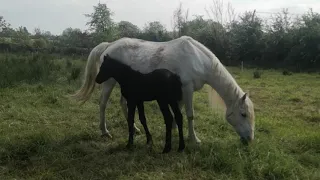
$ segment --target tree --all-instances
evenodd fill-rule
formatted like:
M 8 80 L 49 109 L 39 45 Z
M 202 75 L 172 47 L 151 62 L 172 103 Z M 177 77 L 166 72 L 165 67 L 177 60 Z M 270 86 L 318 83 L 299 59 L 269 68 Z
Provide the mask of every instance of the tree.
M 113 14 L 107 6 L 106 4 L 97 3 L 99 4 L 97 6 L 93 6 L 94 8 L 94 12 L 90 14 L 86 14 L 84 15 L 90 19 L 89 22 L 86 23 L 86 25 L 89 25 L 89 29 L 97 33 L 106 32 L 114 25 L 113 21 L 111 17 Z
M 256 59 L 261 59 L 261 50 L 263 49 L 262 42 L 263 33 L 262 28 L 262 20 L 254 14 L 256 12 L 245 12 L 244 15 L 240 16 L 240 21 L 231 23 L 231 28 L 229 32 L 228 31 L 230 41 L 229 54 L 229 58 L 233 60 L 233 65 L 239 65 L 243 61 L 253 64 L 257 62 Z
M 120 21 L 117 26 L 118 32 L 120 37 L 138 37 L 139 33 L 140 33 L 140 29 L 135 25 L 130 22 L 126 21 Z
M 94 12 L 90 14 L 86 14 L 84 15 L 90 19 L 85 25 L 89 25 L 89 30 L 94 32 L 92 34 L 93 36 L 93 41 L 96 45 L 97 44 L 103 41 L 111 41 L 115 40 L 117 32 L 115 25 L 112 18 L 111 17 L 113 14 L 107 6 L 106 4 L 97 3 L 99 4 L 97 6 L 93 6 L 94 8 Z
M 9 26 L 12 26 L 8 23 L 6 21 L 3 17 L 4 16 L 0 16 L 0 37 L 10 37 L 14 36 L 14 30 Z
M 74 28 L 68 27 L 70 28 L 65 29 L 60 37 L 60 41 L 61 45 L 66 47 L 81 48 L 87 48 L 92 46 L 91 40 L 89 35 L 85 32 L 82 32 L 80 29 L 76 28 L 72 29 Z
M 141 36 L 142 39 L 159 42 L 162 41 L 166 41 L 171 39 L 171 38 L 165 27 L 158 21 L 153 21 L 155 22 L 150 22 L 145 26 L 143 30 L 143 34 Z
M 5 29 L 10 27 L 10 24 L 6 22 L 4 18 L 2 17 L 4 16 L 0 16 L 0 32 L 1 32 Z
M 182 31 L 183 28 L 187 22 L 188 16 L 188 9 L 184 17 L 183 14 L 182 3 L 180 3 L 178 8 L 174 11 L 173 18 L 174 22 L 173 23 L 174 37 L 178 37 L 182 36 L 183 32 L 182 34 Z M 178 31 L 177 36 L 175 33 L 176 29 Z
M 20 27 L 16 29 L 15 34 L 13 38 L 13 41 L 17 43 L 22 44 L 26 46 L 31 46 L 31 43 L 30 34 L 27 29 L 28 28 L 24 27 L 20 26 Z

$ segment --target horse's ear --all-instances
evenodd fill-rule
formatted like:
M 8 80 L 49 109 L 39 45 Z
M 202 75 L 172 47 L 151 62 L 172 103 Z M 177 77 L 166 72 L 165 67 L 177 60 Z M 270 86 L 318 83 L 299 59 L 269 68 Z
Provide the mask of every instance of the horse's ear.
M 244 103 L 246 98 L 247 98 L 248 94 L 249 93 L 245 93 L 241 98 L 241 102 Z

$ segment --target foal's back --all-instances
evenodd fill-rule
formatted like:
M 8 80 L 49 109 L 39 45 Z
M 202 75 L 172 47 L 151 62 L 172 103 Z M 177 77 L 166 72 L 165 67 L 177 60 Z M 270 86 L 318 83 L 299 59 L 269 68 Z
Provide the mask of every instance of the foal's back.
M 133 98 L 137 100 L 147 101 L 158 100 L 163 100 L 172 102 L 175 101 L 180 101 L 182 98 L 182 84 L 179 76 L 166 69 L 157 69 L 149 73 L 145 74 L 132 70 L 130 73 L 123 74 L 127 76 L 127 80 L 128 84 L 121 87 L 121 88 L 125 96 L 129 96 L 125 98 Z

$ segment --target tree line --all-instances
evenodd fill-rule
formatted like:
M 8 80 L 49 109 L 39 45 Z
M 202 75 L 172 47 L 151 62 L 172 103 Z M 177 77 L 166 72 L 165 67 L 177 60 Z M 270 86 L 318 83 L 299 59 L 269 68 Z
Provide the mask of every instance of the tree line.
M 205 9 L 210 19 L 204 19 L 203 16 L 196 15 L 191 19 L 189 19 L 188 11 L 183 9 L 181 4 L 173 13 L 173 17 L 174 27 L 172 31 L 168 31 L 159 21 L 149 22 L 141 29 L 137 26 L 127 21 L 114 22 L 112 18 L 114 14 L 107 6 L 106 4 L 100 3 L 93 7 L 93 13 L 84 15 L 88 20 L 87 24 L 89 28 L 83 31 L 76 28 L 67 28 L 59 35 L 53 35 L 48 31 L 42 31 L 38 28 L 34 29 L 34 33 L 30 33 L 26 27 L 20 27 L 14 30 L 2 15 L 0 17 L 0 51 L 19 52 L 41 51 L 41 52 L 65 54 L 69 55 L 73 54 L 87 56 L 91 49 L 101 42 L 106 41 L 110 42 L 118 39 L 122 37 L 130 37 L 159 42 L 172 40 L 184 35 L 190 36 L 202 43 L 212 51 L 226 66 L 239 66 L 242 62 L 247 66 L 263 68 L 279 68 L 294 71 L 320 71 L 320 14 L 312 11 L 312 9 L 298 17 L 292 18 L 289 12 L 285 9 L 280 13 L 275 14 L 269 18 L 269 21 L 260 17 L 256 11 L 250 11 L 236 16 L 230 3 L 225 11 L 221 1 L 213 0 L 213 6 L 209 10 Z

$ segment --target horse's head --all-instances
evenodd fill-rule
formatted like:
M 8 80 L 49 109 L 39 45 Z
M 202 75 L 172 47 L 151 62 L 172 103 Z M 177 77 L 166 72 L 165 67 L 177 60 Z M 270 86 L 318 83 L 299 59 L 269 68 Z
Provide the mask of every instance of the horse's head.
M 111 77 L 112 77 L 113 73 L 114 72 L 116 68 L 114 68 L 112 61 L 113 60 L 109 57 L 108 53 L 105 57 L 104 55 L 104 59 L 100 67 L 99 72 L 96 77 L 95 82 L 99 84 L 100 84 L 107 80 Z
M 254 139 L 255 117 L 253 104 L 249 97 L 247 93 L 245 93 L 242 97 L 237 100 L 233 106 L 227 108 L 226 114 L 226 118 L 228 122 L 232 125 L 240 137 L 242 142 L 245 144 L 247 144 Z

